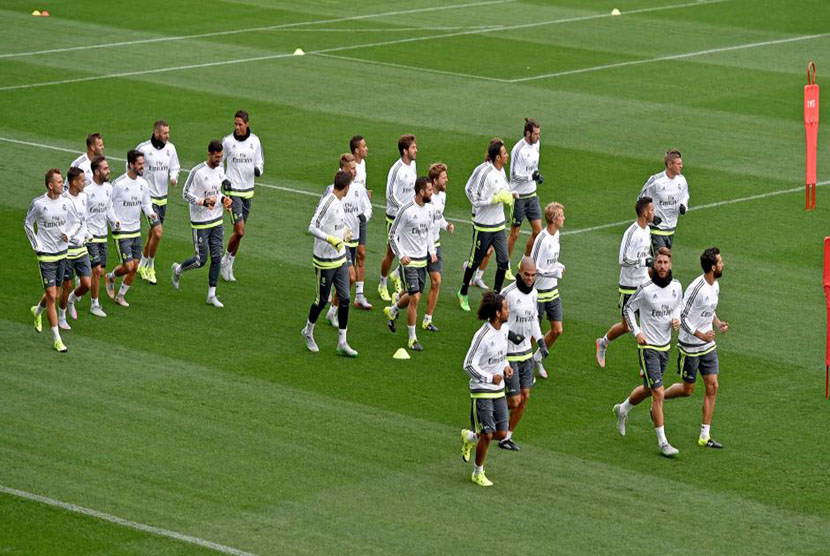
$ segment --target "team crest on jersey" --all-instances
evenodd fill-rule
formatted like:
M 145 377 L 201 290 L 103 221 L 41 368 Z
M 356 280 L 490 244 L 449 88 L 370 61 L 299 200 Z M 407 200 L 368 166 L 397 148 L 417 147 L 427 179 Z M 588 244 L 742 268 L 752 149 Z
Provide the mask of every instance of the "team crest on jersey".
M 676 298 L 676 291 L 673 290 L 672 293 L 673 298 Z

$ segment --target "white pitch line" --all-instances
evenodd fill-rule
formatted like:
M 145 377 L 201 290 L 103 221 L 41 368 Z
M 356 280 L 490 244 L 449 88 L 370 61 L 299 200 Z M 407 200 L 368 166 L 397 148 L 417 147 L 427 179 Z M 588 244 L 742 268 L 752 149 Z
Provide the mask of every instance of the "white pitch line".
M 78 78 L 0 87 L 0 92 L 92 81 L 115 78 L 131 77 L 176 71 L 271 60 L 294 57 L 293 53 L 281 53 L 253 57 L 151 69 L 90 76 Z M 322 54 L 367 48 L 377 47 L 470 35 L 527 28 L 610 17 L 610 13 L 583 16 L 507 26 L 500 26 L 478 30 L 465 31 L 394 40 L 343 46 L 310 51 L 306 54 Z M 730 0 L 710 0 L 631 10 L 626 15 L 639 14 L 688 7 L 709 5 L 728 1 Z
M 366 64 L 383 66 L 420 72 L 432 73 L 442 75 L 497 82 L 510 84 L 511 80 L 483 76 L 472 74 L 468 74 L 427 68 L 380 61 L 364 59 L 346 56 L 321 53 L 311 53 L 314 55 L 321 57 L 351 61 Z
M 411 9 L 331 19 L 309 21 L 242 29 L 186 35 L 160 37 L 91 45 L 21 52 L 16 52 L 0 54 L 0 59 L 85 50 L 109 48 L 132 45 L 187 40 L 256 32 L 264 32 L 287 29 L 303 26 L 380 18 L 385 17 L 473 7 L 512 2 L 517 0 L 490 0 L 486 1 L 453 5 Z
M 544 79 L 597 71 L 616 68 L 674 60 L 725 52 L 802 41 L 828 37 L 830 33 L 806 35 L 759 42 L 742 44 L 726 47 L 702 50 L 647 59 L 636 60 L 563 71 L 509 80 L 508 83 L 520 83 Z
M 708 209 L 736 203 L 744 202 L 801 191 L 805 191 L 803 186 L 769 192 L 690 207 L 689 211 Z M 8 138 L 0 136 L 0 141 L 15 144 L 76 154 L 77 150 L 39 143 Z M 561 235 L 575 235 L 630 224 L 632 220 L 623 220 L 589 227 L 563 231 Z M 270 189 L 301 195 L 318 198 L 322 193 L 315 192 L 259 182 L 255 182 L 257 186 L 261 186 Z M 471 224 L 469 218 L 444 217 L 448 220 L 456 223 Z M 107 155 L 108 159 L 124 162 L 125 159 Z M 830 185 L 830 180 L 818 182 L 817 186 Z M 385 210 L 385 205 L 373 203 L 373 207 Z M 528 230 L 521 230 L 522 234 L 529 235 Z M 188 168 L 182 168 L 182 171 L 189 172 Z
M 213 550 L 217 552 L 234 556 L 255 556 L 254 554 L 231 547 L 173 531 L 128 520 L 92 509 L 32 493 L 0 485 L 0 492 L 13 496 L 69 511 L 75 513 L 95 518 L 139 531 L 169 538 L 182 542 Z

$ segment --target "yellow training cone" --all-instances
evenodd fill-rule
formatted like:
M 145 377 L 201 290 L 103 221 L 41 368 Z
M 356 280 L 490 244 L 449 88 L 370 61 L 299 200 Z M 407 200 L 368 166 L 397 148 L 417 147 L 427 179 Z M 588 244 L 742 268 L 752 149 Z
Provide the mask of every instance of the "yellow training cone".
M 611 15 L 613 16 L 617 16 L 621 15 L 621 13 L 619 9 L 615 8 L 611 11 Z
M 41 16 L 41 12 L 38 10 L 34 10 L 31 15 L 34 16 Z
M 301 48 L 297 48 L 294 52 L 293 55 L 297 56 L 301 56 L 305 54 L 305 53 Z
M 405 348 L 399 348 L 392 357 L 395 359 L 407 360 L 411 358 L 409 354 Z

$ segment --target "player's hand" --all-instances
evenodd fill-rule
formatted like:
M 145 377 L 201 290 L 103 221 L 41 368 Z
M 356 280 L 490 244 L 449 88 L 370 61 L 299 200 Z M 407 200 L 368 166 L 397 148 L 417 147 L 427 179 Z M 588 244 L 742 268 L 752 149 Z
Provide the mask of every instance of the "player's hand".
M 155 222 L 158 220 L 158 216 L 154 211 L 150 216 L 150 220 L 151 222 Z
M 493 384 L 497 385 L 501 383 L 502 381 L 502 376 L 500 375 L 493 375 Z
M 543 184 L 544 183 L 544 179 L 540 172 L 537 170 L 535 170 L 532 175 L 532 179 L 539 185 Z
M 178 180 L 176 179 L 172 179 L 171 178 L 170 183 L 173 187 L 176 187 L 178 184 Z
M 202 200 L 202 205 L 207 208 L 211 209 L 214 207 L 215 203 L 215 198 L 213 197 L 207 197 Z
M 326 239 L 327 242 L 338 251 L 343 247 L 343 241 L 335 236 L 329 235 Z
M 504 372 L 504 373 L 507 378 L 511 378 L 512 377 L 514 372 L 511 366 L 510 367 L 509 365 L 505 367 Z
M 655 215 L 651 223 L 655 226 L 660 226 L 658 225 L 662 223 L 662 218 L 656 215 Z
M 223 197 L 223 204 L 226 210 L 230 211 L 232 206 L 232 202 L 231 198 L 227 197 Z
M 353 236 L 353 231 L 348 227 L 347 226 L 344 230 L 344 238 L 343 236 L 344 241 L 348 242 L 352 240 Z
M 372 195 L 373 191 L 368 189 L 366 190 L 367 194 L 367 197 L 370 199 L 372 199 Z
M 537 343 L 537 347 L 543 358 L 546 358 L 549 354 L 549 350 L 544 340 L 541 340 L 543 341 Z
M 230 190 L 232 185 L 229 179 L 224 179 L 221 184 L 222 190 L 226 192 Z
M 672 319 L 671 323 L 672 325 L 672 329 L 676 331 L 679 329 L 680 325 L 680 320 L 678 319 Z
M 706 342 L 710 342 L 714 340 L 715 338 L 715 332 L 712 330 L 709 331 L 704 333 L 700 333 L 700 339 L 701 339 Z
M 648 344 L 647 340 L 643 334 L 644 333 L 639 333 L 636 337 L 636 342 L 640 345 L 646 345 Z
M 411 260 L 409 256 L 405 256 L 401 258 L 400 259 L 400 263 L 405 266 L 409 264 L 410 264 Z
M 62 241 L 64 242 L 68 242 L 69 240 L 68 236 L 66 234 L 62 234 L 61 237 Z
M 254 172 L 254 176 L 256 177 L 260 177 L 262 173 L 261 173 L 260 169 L 255 167 Z
M 720 321 L 718 325 L 718 331 L 721 333 L 725 333 L 727 332 L 729 328 L 729 324 L 727 322 L 721 321 Z
M 448 223 L 447 230 L 450 234 L 453 234 L 454 232 L 455 227 L 453 223 Z
M 651 257 L 646 257 L 644 260 L 644 266 L 649 268 L 653 266 L 654 259 Z
M 430 259 L 432 263 L 436 263 L 438 260 L 437 254 L 431 254 L 430 257 Z
M 687 208 L 684 204 L 680 204 L 679 208 L 679 212 L 681 215 L 685 215 Z

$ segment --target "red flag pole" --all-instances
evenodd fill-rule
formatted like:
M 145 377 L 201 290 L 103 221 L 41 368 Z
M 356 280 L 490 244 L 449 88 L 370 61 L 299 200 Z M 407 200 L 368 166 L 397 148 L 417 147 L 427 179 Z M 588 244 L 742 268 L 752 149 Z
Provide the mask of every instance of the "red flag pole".
M 826 374 L 825 397 L 830 399 L 830 237 L 825 237 L 824 242 L 824 271 L 823 282 L 827 314 L 827 334 L 825 360 L 826 366 Z
M 806 210 L 815 209 L 816 199 L 816 182 L 817 135 L 819 120 L 819 86 L 815 83 L 816 67 L 813 61 L 808 63 L 807 74 L 808 81 L 804 88 L 804 121 L 806 137 Z

